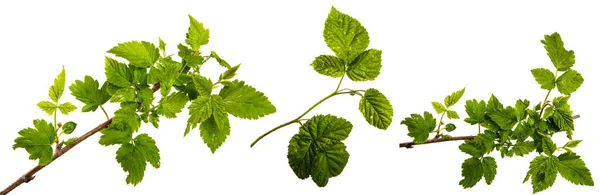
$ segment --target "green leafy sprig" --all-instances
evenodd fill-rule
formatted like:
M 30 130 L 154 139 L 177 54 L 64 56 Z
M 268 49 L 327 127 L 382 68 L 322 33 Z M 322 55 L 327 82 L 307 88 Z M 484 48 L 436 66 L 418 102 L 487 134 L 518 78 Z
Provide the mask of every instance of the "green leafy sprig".
M 21 184 L 28 182 L 34 178 L 34 174 L 72 148 L 97 132 L 101 133 L 99 144 L 105 146 L 118 145 L 116 152 L 116 160 L 127 174 L 126 183 L 134 186 L 142 182 L 148 163 L 155 168 L 159 168 L 161 163 L 160 152 L 156 142 L 149 134 L 140 132 L 143 123 L 150 123 L 154 128 L 158 128 L 161 116 L 168 119 L 177 117 L 188 104 L 189 116 L 183 136 L 199 128 L 201 137 L 213 154 L 223 144 L 230 133 L 230 115 L 243 119 L 255 120 L 276 112 L 276 109 L 264 94 L 241 80 L 234 79 L 241 64 L 232 66 L 214 51 L 203 54 L 200 50 L 201 46 L 208 44 L 210 32 L 198 21 L 189 14 L 190 23 L 184 44 L 177 44 L 179 59 L 166 51 L 166 43 L 159 37 L 158 46 L 148 41 L 132 41 L 120 43 L 106 52 L 127 61 L 122 62 L 112 57 L 105 56 L 105 69 L 106 81 L 102 83 L 90 76 L 86 76 L 81 80 L 76 80 L 69 88 L 73 96 L 83 104 L 81 112 L 93 112 L 100 108 L 106 117 L 107 121 L 79 137 L 61 140 L 61 135 L 72 133 L 77 124 L 71 121 L 64 124 L 57 123 L 57 114 L 59 110 L 64 116 L 78 108 L 70 102 L 58 103 L 65 89 L 65 72 L 64 67 L 50 88 L 49 94 L 51 101 L 38 102 L 38 107 L 47 114 L 54 116 L 54 123 L 49 123 L 42 119 L 33 120 L 34 128 L 25 128 L 19 132 L 19 136 L 14 141 L 13 149 L 23 148 L 30 154 L 29 160 L 39 159 L 39 164 L 17 180 L 0 194 L 6 194 Z M 200 67 L 213 58 L 224 70 L 215 81 L 200 74 Z M 107 102 L 116 103 L 120 106 L 111 118 L 103 106 Z M 160 90 L 160 96 L 153 94 Z
M 554 72 L 545 68 L 536 68 L 530 71 L 541 88 L 547 91 L 543 101 L 533 105 L 526 99 L 518 99 L 514 105 L 504 105 L 492 94 L 488 101 L 471 99 L 466 101 L 465 107 L 468 117 L 463 121 L 471 125 L 477 125 L 477 135 L 454 137 L 443 132 L 450 132 L 456 128 L 452 123 L 448 123 L 445 127 L 441 128 L 445 114 L 451 119 L 460 119 L 459 114 L 448 109 L 461 98 L 465 89 L 457 91 L 446 97 L 443 104 L 434 101 L 432 105 L 437 114 L 441 115 L 436 129 L 436 120 L 431 113 L 412 114 L 400 123 L 406 125 L 409 131 L 408 135 L 413 138 L 412 142 L 401 143 L 400 147 L 411 148 L 416 145 L 458 140 L 465 140 L 458 148 L 461 151 L 471 156 L 462 163 L 462 173 L 463 179 L 458 183 L 464 188 L 472 188 L 483 178 L 488 186 L 492 183 L 496 175 L 497 164 L 495 158 L 490 155 L 494 151 L 499 151 L 501 158 L 527 155 L 535 151 L 539 155 L 531 161 L 523 183 L 531 180 L 533 194 L 547 189 L 553 185 L 558 174 L 568 181 L 576 185 L 593 186 L 594 182 L 590 172 L 583 159 L 573 151 L 582 140 L 573 140 L 574 126 L 574 121 L 579 115 L 574 116 L 568 101 L 570 97 L 582 84 L 584 80 L 580 73 L 573 69 L 575 61 L 574 51 L 565 49 L 563 41 L 558 33 L 545 36 L 541 41 L 555 68 Z M 554 135 L 563 133 L 570 140 L 560 148 L 552 139 Z M 550 100 L 550 94 L 555 88 L 561 94 Z M 428 138 L 434 133 L 433 139 Z
M 393 110 L 391 103 L 378 89 L 371 88 L 364 90 L 340 89 L 344 77 L 356 82 L 372 81 L 380 74 L 381 64 L 381 50 L 367 48 L 369 44 L 369 35 L 365 28 L 354 18 L 337 10 L 333 6 L 326 20 L 323 35 L 327 45 L 336 55 L 321 55 L 315 58 L 311 65 L 315 71 L 323 75 L 339 79 L 339 83 L 333 92 L 316 103 L 299 116 L 272 129 L 259 137 L 252 143 L 251 147 L 267 135 L 279 129 L 295 123 L 300 125 L 300 131 L 290 139 L 287 155 L 290 167 L 299 179 L 306 179 L 310 176 L 317 186 L 322 187 L 326 186 L 330 178 L 339 176 L 348 162 L 349 154 L 343 141 L 347 138 L 353 127 L 352 123 L 340 117 L 329 114 L 325 115 L 319 114 L 307 119 L 304 118 L 310 111 L 325 101 L 335 96 L 345 94 L 361 96 L 358 106 L 358 109 L 370 125 L 383 130 L 387 129 L 392 122 Z

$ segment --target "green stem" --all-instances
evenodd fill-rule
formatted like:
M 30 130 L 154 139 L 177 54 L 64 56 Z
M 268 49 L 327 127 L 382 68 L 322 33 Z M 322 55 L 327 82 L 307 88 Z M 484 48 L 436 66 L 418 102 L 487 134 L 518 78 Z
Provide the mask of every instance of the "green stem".
M 547 104 L 546 103 L 551 92 L 553 88 L 549 90 L 548 91 L 542 103 L 542 105 L 540 111 L 539 118 L 541 119 L 543 115 L 544 110 Z M 555 72 L 554 77 L 556 78 L 558 74 L 558 68 Z
M 344 94 L 351 94 L 356 93 L 361 94 L 357 92 L 359 91 L 354 90 L 348 91 L 339 91 L 339 88 L 343 80 L 344 76 L 343 75 L 338 84 L 335 91 L 329 95 L 320 100 L 310 107 L 303 113 L 299 116 L 294 119 L 289 121 L 274 128 L 268 131 L 257 138 L 250 146 L 251 147 L 252 147 L 259 141 L 266 136 L 279 129 L 292 124 L 297 123 L 301 124 L 302 117 L 303 117 L 319 105 L 330 98 L 337 95 Z
M 110 119 L 106 111 L 103 107 L 104 106 L 99 106 L 103 112 L 107 120 L 109 120 Z
M 478 134 L 482 133 L 481 132 L 481 126 L 478 122 Z
M 439 120 L 438 127 L 437 125 L 436 136 L 435 135 L 436 139 L 440 134 L 441 130 L 441 126 L 443 122 L 443 119 L 446 113 L 447 112 L 443 112 Z

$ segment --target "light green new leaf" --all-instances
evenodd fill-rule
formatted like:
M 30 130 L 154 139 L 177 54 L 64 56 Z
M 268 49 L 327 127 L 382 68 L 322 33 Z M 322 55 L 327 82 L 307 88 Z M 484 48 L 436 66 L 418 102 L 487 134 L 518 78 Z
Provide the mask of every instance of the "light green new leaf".
M 37 104 L 37 105 L 40 109 L 49 115 L 53 115 L 57 108 L 56 104 L 52 102 L 48 101 L 42 101 Z
M 440 114 L 446 111 L 447 109 L 442 103 L 438 102 L 431 102 L 432 106 L 438 115 L 439 114 Z
M 558 172 L 558 168 L 560 161 L 556 156 L 546 156 L 540 155 L 533 159 L 530 163 L 529 169 L 523 182 L 524 183 L 528 181 L 531 177 L 531 182 L 534 194 L 542 191 L 547 189 L 553 185 L 556 179 Z
M 116 158 L 117 162 L 121 164 L 122 170 L 129 173 L 126 179 L 127 184 L 131 184 L 135 186 L 140 183 L 143 179 L 145 170 L 146 170 L 147 162 L 150 162 L 153 167 L 158 168 L 160 164 L 160 158 L 159 151 L 155 144 L 155 141 L 151 137 L 146 134 L 139 134 L 134 140 L 134 144 L 128 143 L 122 144 L 120 148 L 116 151 Z
M 326 20 L 323 35 L 327 45 L 336 55 L 336 56 L 344 61 L 351 61 L 368 47 L 369 43 L 369 37 L 368 33 L 358 20 L 346 14 L 339 12 L 336 8 L 332 7 Z
M 157 108 L 156 112 L 160 115 L 164 116 L 167 118 L 175 118 L 176 114 L 180 113 L 185 106 L 186 104 L 189 100 L 188 96 L 181 92 L 175 92 L 177 93 L 173 93 L 168 96 L 164 97 L 163 99 Z
M 580 142 L 581 144 L 582 140 L 572 140 L 566 143 L 565 144 L 563 147 L 568 148 L 576 148 L 579 144 Z
M 70 102 L 66 102 L 64 103 L 59 105 L 58 108 L 61 112 L 62 114 L 67 115 L 71 112 L 77 109 L 77 107 L 71 103 Z
M 554 73 L 551 71 L 545 68 L 536 68 L 531 70 L 531 72 L 535 79 L 541 86 L 542 89 L 549 90 L 553 89 L 555 86 L 556 79 Z
M 463 89 L 456 91 L 449 95 L 445 97 L 444 102 L 446 107 L 448 108 L 452 106 L 458 102 L 460 100 L 464 93 L 466 88 L 463 88 Z
M 483 123 L 485 121 L 486 105 L 485 101 L 482 100 L 478 102 L 477 100 L 473 99 L 471 100 L 467 100 L 465 105 L 466 111 L 469 117 L 464 120 L 466 122 L 472 125 L 477 124 Z
M 49 92 L 49 96 L 56 104 L 64 92 L 64 90 L 66 79 L 64 65 L 61 71 L 55 79 L 54 82 L 54 84 L 50 87 Z
M 482 178 L 484 174 L 484 169 L 481 162 L 478 158 L 472 157 L 465 160 L 462 165 L 462 173 L 463 179 L 458 183 L 465 189 L 474 187 Z
M 121 63 L 115 60 L 108 57 L 105 57 L 105 74 L 108 82 L 116 86 L 121 87 L 128 87 L 132 85 L 133 78 L 133 74 L 126 64 Z
M 192 77 L 192 79 L 196 89 L 198 92 L 200 96 L 204 96 L 208 97 L 212 95 L 211 94 L 213 89 L 213 83 L 210 79 L 200 75 L 196 74 L 195 73 Z
M 497 165 L 495 159 L 492 157 L 487 156 L 482 159 L 483 178 L 484 176 L 486 183 L 486 184 L 490 185 L 494 179 L 497 173 Z
M 162 58 L 157 66 L 150 69 L 148 76 L 148 83 L 155 83 L 160 82 L 160 89 L 161 95 L 166 96 L 170 93 L 171 88 L 180 74 L 179 72 L 183 66 L 181 63 L 168 59 Z
M 504 130 L 511 130 L 518 121 L 517 120 L 517 116 L 516 116 L 514 108 L 510 106 L 509 106 L 505 108 L 497 111 L 490 114 L 491 119 L 497 124 Z
M 558 71 L 565 71 L 570 69 L 574 65 L 575 61 L 575 55 L 573 51 L 565 49 L 564 44 L 560 35 L 556 32 L 552 34 L 544 36 L 544 40 L 541 40 L 541 43 L 544 44 L 544 48 L 546 49 L 547 53 L 555 67 L 556 67 Z
M 106 89 L 107 89 L 107 82 L 99 90 L 99 85 L 98 81 L 89 76 L 85 75 L 84 81 L 76 80 L 69 88 L 73 96 L 79 101 L 85 104 L 82 109 L 82 112 L 94 111 L 100 106 L 107 102 L 111 97 L 108 93 Z
M 204 28 L 203 24 L 196 20 L 193 16 L 189 15 L 188 14 L 190 21 L 190 25 L 186 34 L 186 37 L 185 42 L 191 47 L 193 51 L 198 51 L 200 47 L 201 46 L 207 44 L 208 44 L 209 40 L 210 32 L 208 29 Z
M 39 159 L 38 165 L 42 166 L 48 164 L 52 160 L 53 152 L 52 145 L 56 138 L 56 132 L 52 124 L 47 122 L 42 119 L 37 119 L 33 121 L 33 123 L 35 128 L 25 128 L 18 132 L 20 136 L 15 139 L 12 148 L 14 150 L 18 148 L 23 148 L 30 154 L 28 159 L 32 160 Z
M 257 119 L 276 112 L 276 108 L 268 99 L 263 93 L 248 85 L 243 81 L 234 80 L 231 84 L 224 87 L 221 90 L 219 94 L 223 99 L 225 107 L 228 113 L 236 117 L 246 119 Z
M 411 114 L 410 117 L 407 117 L 400 123 L 406 125 L 409 131 L 408 136 L 413 137 L 415 143 L 422 143 L 426 141 L 429 136 L 429 133 L 435 129 L 436 125 L 436 120 L 430 112 L 424 112 L 423 116 L 416 114 Z
M 384 130 L 388 128 L 392 121 L 393 115 L 393 108 L 389 100 L 380 92 L 376 89 L 372 88 L 368 88 L 365 92 L 359 103 L 359 109 L 368 123 L 373 126 Z
M 515 110 L 514 110 L 516 117 L 517 120 L 520 121 L 525 119 L 527 115 L 527 108 L 528 108 L 530 103 L 529 100 L 524 100 L 518 99 L 515 105 Z
M 300 128 L 300 132 L 292 137 L 289 143 L 287 156 L 289 165 L 299 179 L 305 179 L 311 176 L 313 181 L 320 187 L 326 186 L 330 178 L 338 176 L 343 170 L 347 163 L 349 156 L 345 146 L 342 141 L 347 138 L 353 126 L 348 120 L 331 115 L 316 115 L 304 123 Z
M 447 110 L 447 117 L 450 119 L 460 119 L 460 117 L 456 111 L 452 110 Z
M 213 155 L 219 147 L 223 144 L 230 133 L 230 125 L 227 112 L 225 107 L 225 103 L 221 97 L 217 95 L 211 95 L 210 100 L 212 111 L 212 116 L 200 124 L 200 134 L 204 142 L 210 149 Z
M 155 45 L 149 42 L 143 41 L 130 41 L 128 42 L 120 43 L 106 52 L 111 53 L 117 55 L 115 56 L 121 57 L 127 60 L 131 65 L 142 68 L 147 68 L 152 66 L 158 59 L 160 55 L 159 50 Z
M 336 56 L 328 55 L 321 55 L 317 57 L 316 57 L 313 62 L 312 61 L 311 65 L 315 71 L 323 75 L 329 76 L 334 78 L 338 78 L 344 75 L 345 73 L 345 67 L 342 61 L 337 58 Z
M 576 91 L 581 85 L 584 81 L 583 76 L 582 78 L 581 74 L 574 70 L 568 70 L 558 77 L 557 81 L 557 88 L 560 93 L 566 95 L 570 95 Z
M 346 72 L 350 80 L 359 82 L 364 81 L 371 81 L 378 77 L 380 73 L 381 67 L 382 67 L 381 60 L 382 51 L 375 49 L 370 49 L 363 52 L 356 57 L 353 62 L 348 65 Z
M 590 170 L 586 166 L 583 160 L 577 154 L 570 152 L 566 152 L 558 156 L 559 162 L 558 167 L 558 171 L 563 178 L 572 183 L 576 185 L 590 186 L 594 186 L 594 182 Z
M 220 65 L 223 67 L 228 68 L 226 69 L 231 69 L 232 67 L 228 62 L 220 57 L 215 51 L 211 51 L 210 56 L 211 57 L 215 59 L 218 63 Z
M 220 76 L 222 80 L 227 80 L 231 79 L 235 76 L 237 71 L 239 68 L 241 64 L 239 64 L 237 65 L 227 69 L 224 73 L 223 72 L 221 76 Z
M 165 50 L 166 44 L 159 36 L 159 49 L 164 53 L 166 49 Z

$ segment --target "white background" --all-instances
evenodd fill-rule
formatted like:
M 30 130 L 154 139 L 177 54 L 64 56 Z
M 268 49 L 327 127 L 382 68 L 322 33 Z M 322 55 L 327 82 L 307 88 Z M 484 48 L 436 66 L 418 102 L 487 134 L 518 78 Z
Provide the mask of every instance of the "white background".
M 32 120 L 38 118 L 52 120 L 35 106 L 37 102 L 48 99 L 48 88 L 64 64 L 67 74 L 67 86 L 88 74 L 104 82 L 104 57 L 107 50 L 119 43 L 134 40 L 145 40 L 158 44 L 159 35 L 167 44 L 167 52 L 177 54 L 176 45 L 184 41 L 189 22 L 187 14 L 192 15 L 210 29 L 210 42 L 201 51 L 215 50 L 232 64 L 243 63 L 236 76 L 266 94 L 277 108 L 276 113 L 254 122 L 231 117 L 231 135 L 215 155 L 203 143 L 196 129 L 183 139 L 187 110 L 179 114 L 177 119 L 162 119 L 158 130 L 146 123 L 141 130 L 155 138 L 161 153 L 160 169 L 148 168 L 142 183 L 135 187 L 125 184 L 125 174 L 115 159 L 116 147 L 104 147 L 98 144 L 99 135 L 93 136 L 39 172 L 35 180 L 16 189 L 11 194 L 322 194 L 364 193 L 375 194 L 441 193 L 480 194 L 531 194 L 531 183 L 521 184 L 533 156 L 501 159 L 497 151 L 493 154 L 498 163 L 498 173 L 492 185 L 488 186 L 482 181 L 472 189 L 463 189 L 458 184 L 461 178 L 461 164 L 468 156 L 457 149 L 459 142 L 419 146 L 409 150 L 397 148 L 399 142 L 410 141 L 406 127 L 399 122 L 412 113 L 432 112 L 430 101 L 441 101 L 448 94 L 466 86 L 465 97 L 454 107 L 464 119 L 464 100 L 469 99 L 487 99 L 493 92 L 505 105 L 512 104 L 519 98 L 527 98 L 534 102 L 541 101 L 545 93 L 533 79 L 529 70 L 538 67 L 554 69 L 540 41 L 544 34 L 560 32 L 567 48 L 575 51 L 577 61 L 574 68 L 582 73 L 585 81 L 571 99 L 572 110 L 582 118 L 576 120 L 574 139 L 585 139 L 576 150 L 591 170 L 596 183 L 600 182 L 599 136 L 597 124 L 598 64 L 600 60 L 599 6 L 581 1 L 499 1 L 495 3 L 483 3 L 479 1 L 420 1 L 414 3 L 391 1 L 194 1 L 132 2 L 103 0 L 93 3 L 78 1 L 4 1 L 0 3 L 0 51 L 2 68 L 0 74 L 2 108 L 0 112 L 0 187 L 4 188 L 36 164 L 23 149 L 12 150 L 13 141 L 20 129 L 32 126 Z M 373 82 L 356 83 L 346 80 L 342 86 L 358 89 L 377 88 L 389 98 L 395 109 L 392 125 L 385 132 L 368 125 L 358 110 L 359 97 L 338 96 L 324 103 L 308 115 L 332 113 L 352 121 L 354 128 L 346 142 L 350 154 L 349 162 L 340 176 L 331 179 L 326 188 L 319 188 L 310 180 L 299 180 L 289 167 L 286 158 L 288 141 L 298 130 L 298 125 L 291 125 L 268 136 L 253 148 L 249 148 L 250 143 L 262 133 L 301 114 L 311 105 L 332 91 L 338 81 L 315 72 L 309 65 L 319 54 L 331 54 L 322 37 L 324 22 L 332 6 L 358 19 L 367 29 L 371 38 L 370 48 L 383 50 L 383 66 L 381 75 Z M 60 121 L 74 120 L 79 124 L 74 134 L 80 135 L 105 120 L 102 112 L 88 113 L 75 112 L 68 116 L 59 116 Z M 554 186 L 540 194 L 599 194 L 599 188 L 576 186 L 559 177 Z M 476 133 L 476 128 L 457 120 L 458 129 L 452 135 L 470 135 Z M 203 72 L 214 79 L 222 69 L 212 59 Z M 80 109 L 83 105 L 74 99 L 67 90 L 62 100 L 74 102 Z M 114 103 L 106 106 L 110 114 L 117 108 Z M 566 139 L 562 138 L 556 144 L 563 145 Z

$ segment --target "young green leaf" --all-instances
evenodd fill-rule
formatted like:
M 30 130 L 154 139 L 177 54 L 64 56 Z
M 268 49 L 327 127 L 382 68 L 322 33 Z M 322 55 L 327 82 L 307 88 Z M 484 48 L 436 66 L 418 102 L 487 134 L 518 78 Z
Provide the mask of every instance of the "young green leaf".
M 584 81 L 583 76 L 582 78 L 581 74 L 574 70 L 568 70 L 558 77 L 557 81 L 557 88 L 559 92 L 565 95 L 570 95 L 576 91 L 581 85 Z
M 126 180 L 127 184 L 131 184 L 135 186 L 141 182 L 144 176 L 147 164 L 145 163 L 149 162 L 153 167 L 158 168 L 160 164 L 160 158 L 159 151 L 155 144 L 155 141 L 151 137 L 146 134 L 139 134 L 134 140 L 134 144 L 128 143 L 122 144 L 120 148 L 116 151 L 116 158 L 117 162 L 121 164 L 123 171 L 128 172 Z
M 164 98 L 161 102 L 157 108 L 156 113 L 160 115 L 164 116 L 167 118 L 175 118 L 177 113 L 180 113 L 185 106 L 186 104 L 189 100 L 187 96 L 183 93 L 179 92 L 177 92 L 169 95 L 165 97 Z
M 121 63 L 115 60 L 108 57 L 105 57 L 105 71 L 106 77 L 108 82 L 116 86 L 121 87 L 128 87 L 132 85 L 133 78 L 133 74 L 126 64 Z
M 472 125 L 477 124 L 483 123 L 485 120 L 486 109 L 486 105 L 485 101 L 482 100 L 478 102 L 477 100 L 473 99 L 471 100 L 467 100 L 465 105 L 466 111 L 469 117 L 464 120 L 466 122 Z
M 64 103 L 59 105 L 58 108 L 62 114 L 67 115 L 71 112 L 77 109 L 77 107 L 71 103 L 70 102 L 66 102 Z
M 361 25 L 359 21 L 352 17 L 339 11 L 332 6 L 325 23 L 325 27 L 323 33 L 327 46 L 335 53 L 337 57 L 344 61 L 349 62 L 355 58 L 367 48 L 369 44 L 369 35 L 365 28 Z
M 523 182 L 524 183 L 528 181 L 531 177 L 531 182 L 533 189 L 534 194 L 547 189 L 553 185 L 556 179 L 558 173 L 557 168 L 560 161 L 556 156 L 544 156 L 540 155 L 533 159 L 530 163 L 529 169 Z
M 572 140 L 566 143 L 565 144 L 563 147 L 568 148 L 576 148 L 579 144 L 580 142 L 581 144 L 582 140 Z
M 391 104 L 389 100 L 380 92 L 376 89 L 370 87 L 364 94 L 359 103 L 359 109 L 368 123 L 373 126 L 384 130 L 388 128 L 392 121 L 393 115 L 393 109 Z
M 248 85 L 243 81 L 234 80 L 231 85 L 226 86 L 221 89 L 219 95 L 223 100 L 225 108 L 227 112 L 236 117 L 246 119 L 252 119 L 254 120 L 276 112 L 276 108 L 268 99 L 263 93 Z
M 208 78 L 196 74 L 192 76 L 192 78 L 193 82 L 200 96 L 205 96 L 207 97 L 211 95 L 213 88 L 213 82 Z
M 345 74 L 345 67 L 343 63 L 340 59 L 335 56 L 329 55 L 321 55 L 317 57 L 316 57 L 313 62 L 312 61 L 311 65 L 315 71 L 323 75 L 328 76 L 335 78 L 339 78 Z
M 50 87 L 49 92 L 49 96 L 56 104 L 58 101 L 61 97 L 64 91 L 65 84 L 66 80 L 65 76 L 65 72 L 64 65 L 61 71 L 55 79 L 54 82 L 54 84 Z
M 69 146 L 73 144 L 77 141 L 77 138 L 75 137 L 73 138 L 71 138 L 63 142 L 65 145 L 65 146 Z
M 66 123 L 62 126 L 62 129 L 63 133 L 69 135 L 67 134 L 71 134 L 74 131 L 77 126 L 78 125 L 74 122 L 70 121 Z
M 220 78 L 223 80 L 227 80 L 231 79 L 235 76 L 237 71 L 239 68 L 241 64 L 239 64 L 237 65 L 227 69 L 224 73 L 220 75 Z
M 426 141 L 429 136 L 430 132 L 434 131 L 436 124 L 436 120 L 430 112 L 424 112 L 423 116 L 416 114 L 411 114 L 410 117 L 407 117 L 400 123 L 406 125 L 409 131 L 408 136 L 413 137 L 415 143 L 422 143 Z
M 186 36 L 185 43 L 186 43 L 191 47 L 193 51 L 198 51 L 200 47 L 201 46 L 209 43 L 210 32 L 208 29 L 204 28 L 203 24 L 196 20 L 193 16 L 189 15 L 190 25 L 186 34 Z
M 100 106 L 107 102 L 111 97 L 107 91 L 107 82 L 99 89 L 99 85 L 98 81 L 89 76 L 85 75 L 84 81 L 77 80 L 69 87 L 71 94 L 79 101 L 85 104 L 82 109 L 82 112 L 94 111 Z
M 450 119 L 460 119 L 460 117 L 456 111 L 452 110 L 447 110 L 447 117 Z
M 199 96 L 198 98 L 193 101 L 192 102 L 188 108 L 189 112 L 188 126 L 195 126 L 198 124 L 202 123 L 206 120 L 212 116 L 212 105 L 210 97 L 204 96 Z M 186 128 L 186 132 L 183 134 L 186 135 L 189 133 L 190 128 Z
M 465 160 L 462 165 L 462 173 L 463 179 L 458 183 L 465 189 L 474 187 L 482 178 L 484 174 L 484 169 L 481 162 L 478 158 L 472 157 Z
M 572 183 L 576 185 L 594 186 L 594 182 L 591 175 L 590 170 L 586 166 L 583 160 L 577 154 L 569 152 L 565 152 L 558 156 L 559 163 L 558 164 L 558 171 L 563 178 Z
M 55 103 L 47 101 L 42 101 L 37 104 L 37 105 L 40 109 L 49 115 L 53 115 L 56 111 L 57 107 Z
M 350 80 L 359 82 L 364 81 L 371 81 L 375 79 L 375 78 L 379 76 L 381 67 L 382 67 L 381 60 L 382 51 L 375 49 L 369 49 L 359 54 L 348 66 L 346 72 Z
M 544 136 L 542 139 L 542 145 L 543 151 L 546 155 L 550 156 L 551 155 L 556 151 L 557 147 L 556 145 L 549 136 Z
M 574 65 L 575 61 L 575 53 L 571 50 L 567 50 L 564 48 L 564 44 L 560 35 L 556 32 L 552 34 L 544 36 L 544 40 L 541 40 L 541 43 L 543 43 L 549 57 L 554 65 L 558 71 L 566 71 L 570 69 Z
M 504 130 L 511 130 L 518 121 L 517 120 L 517 116 L 516 116 L 514 108 L 510 106 L 509 106 L 505 108 L 497 111 L 490 114 L 491 119 L 497 124 Z
M 556 81 L 555 75 L 549 70 L 545 68 L 536 68 L 531 70 L 531 72 L 534 77 L 536 81 L 536 82 L 540 84 L 542 89 L 549 90 L 553 89 L 555 87 Z
M 515 113 L 517 121 L 520 121 L 525 119 L 527 115 L 527 106 L 528 108 L 530 103 L 528 100 L 524 100 L 518 99 L 515 105 Z
M 431 102 L 432 106 L 436 112 L 437 114 L 441 114 L 447 110 L 447 109 L 442 103 L 438 102 Z
M 152 66 L 158 59 L 160 55 L 159 50 L 155 45 L 149 42 L 143 41 L 130 41 L 128 42 L 120 43 L 109 50 L 107 52 L 123 58 L 127 60 L 132 66 L 143 68 L 148 68 Z
M 56 138 L 56 132 L 52 124 L 47 122 L 42 119 L 37 119 L 33 121 L 33 123 L 35 128 L 25 128 L 18 132 L 19 136 L 14 140 L 13 149 L 14 150 L 18 148 L 23 148 L 30 154 L 29 157 L 30 160 L 34 160 L 39 159 L 38 165 L 42 166 L 48 164 L 52 160 L 53 152 L 52 145 Z
M 343 142 L 348 136 L 353 127 L 351 123 L 344 119 L 331 115 L 316 115 L 304 123 L 300 128 L 300 132 L 292 137 L 289 143 L 287 158 L 290 166 L 299 179 L 305 179 L 311 176 L 313 181 L 320 187 L 326 186 L 330 178 L 338 176 L 343 170 L 348 161 L 349 155 Z
M 225 68 L 229 69 L 233 68 L 230 64 L 219 56 L 215 51 L 211 51 L 210 56 L 211 57 L 215 59 L 218 63 L 220 65 Z
M 159 36 L 159 49 L 164 53 L 166 49 L 165 50 L 166 44 Z
M 444 102 L 446 107 L 448 108 L 452 106 L 458 102 L 463 95 L 465 91 L 466 88 L 463 88 L 463 89 L 456 91 L 449 95 L 445 97 Z
M 207 145 L 210 149 L 212 153 L 215 153 L 218 148 L 223 144 L 230 133 L 230 129 L 228 115 L 226 110 L 226 106 L 221 96 L 215 95 L 210 96 L 210 100 L 212 111 L 212 116 L 200 124 L 200 134 L 203 140 Z

